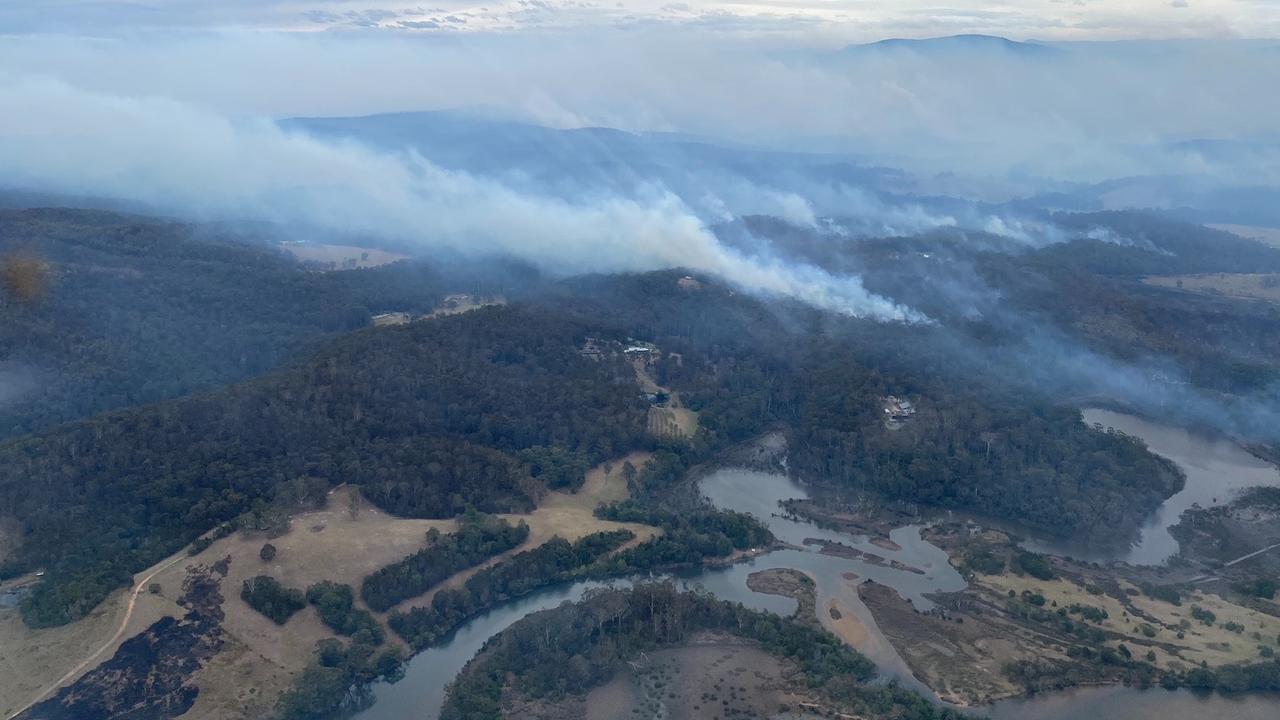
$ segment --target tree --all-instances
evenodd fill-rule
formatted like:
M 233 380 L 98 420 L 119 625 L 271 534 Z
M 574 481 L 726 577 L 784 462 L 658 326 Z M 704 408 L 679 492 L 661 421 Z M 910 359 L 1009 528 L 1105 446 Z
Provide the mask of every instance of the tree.
M 282 626 L 295 613 L 306 606 L 306 599 L 302 591 L 284 586 L 276 579 L 265 575 L 260 575 L 244 581 L 241 593 L 241 599 L 277 624 Z
M 272 543 L 266 543 L 261 547 L 259 554 L 261 560 L 265 562 L 270 562 L 277 556 L 277 549 Z

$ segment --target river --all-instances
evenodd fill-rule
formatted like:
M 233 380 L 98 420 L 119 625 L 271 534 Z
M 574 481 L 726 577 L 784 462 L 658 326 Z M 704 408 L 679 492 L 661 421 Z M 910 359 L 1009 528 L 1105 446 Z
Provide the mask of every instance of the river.
M 868 578 L 892 587 L 923 611 L 933 606 L 923 594 L 961 589 L 966 585 L 940 549 L 920 539 L 920 526 L 911 525 L 895 529 L 889 537 L 903 549 L 895 552 L 872 544 L 867 539 L 827 530 L 777 515 L 779 500 L 808 497 L 802 487 L 784 475 L 738 469 L 722 469 L 702 479 L 700 489 L 717 507 L 752 513 L 768 524 L 774 535 L 787 544 L 803 548 L 806 537 L 835 541 L 923 571 L 919 574 L 861 560 L 825 555 L 810 549 L 781 549 L 729 567 L 707 569 L 677 578 L 679 582 L 759 610 L 788 614 L 796 609 L 793 599 L 757 593 L 745 587 L 748 574 L 768 568 L 795 568 L 815 579 L 819 620 L 830 630 L 838 630 L 826 609 L 833 602 L 862 622 L 856 646 L 878 665 L 883 678 L 893 678 L 932 697 L 933 693 L 912 677 L 904 662 L 882 634 L 856 592 L 856 584 Z M 1276 470 L 1230 443 L 1110 411 L 1086 410 L 1085 421 L 1106 425 L 1145 440 L 1153 451 L 1177 462 L 1187 475 L 1186 488 L 1165 502 L 1142 529 L 1142 539 L 1132 548 L 1109 558 L 1149 564 L 1162 562 L 1178 549 L 1167 529 L 1193 502 L 1203 505 L 1227 503 L 1233 492 L 1251 485 L 1280 483 Z M 588 589 L 611 583 L 585 582 L 541 590 L 466 622 L 447 644 L 419 653 L 407 663 L 405 678 L 396 684 L 379 683 L 374 686 L 375 705 L 358 715 L 359 720 L 436 719 L 447 685 L 486 640 L 528 614 L 581 598 Z M 1060 719 L 1120 720 L 1155 718 L 1162 720 L 1201 720 L 1209 716 L 1247 720 L 1280 718 L 1279 698 L 1255 695 L 1242 698 L 1117 687 L 1083 689 L 1002 702 L 977 711 L 989 713 L 993 720 Z M 1067 549 L 1044 547 L 1049 550 L 1071 554 Z M 858 576 L 856 582 L 846 579 L 847 572 Z
M 1226 504 L 1243 488 L 1280 485 L 1280 474 L 1275 466 L 1252 455 L 1229 440 L 1147 420 L 1139 417 L 1102 409 L 1084 409 L 1084 422 L 1109 427 L 1144 440 L 1151 451 L 1175 462 L 1186 476 L 1185 488 L 1166 500 L 1143 525 L 1140 538 L 1132 547 L 1109 553 L 1087 552 L 1079 548 L 1047 542 L 1026 542 L 1029 549 L 1102 562 L 1119 560 L 1135 565 L 1161 565 L 1178 552 L 1178 543 L 1169 532 L 1184 511 L 1197 504 L 1204 507 Z M 1029 698 L 1004 701 L 984 709 L 993 720 L 1076 720 L 1083 717 L 1093 720 L 1203 720 L 1207 718 L 1231 718 L 1235 720 L 1271 720 L 1280 717 L 1280 696 L 1261 694 L 1235 696 L 1110 686 L 1072 690 Z
M 1178 553 L 1178 544 L 1169 531 L 1183 513 L 1194 505 L 1205 507 L 1227 504 L 1241 490 L 1249 487 L 1280 485 L 1280 474 L 1275 466 L 1250 454 L 1229 440 L 1151 421 L 1135 416 L 1102 409 L 1085 409 L 1083 413 L 1085 422 L 1112 428 L 1145 441 L 1151 451 L 1172 461 L 1180 467 L 1186 476 L 1184 488 L 1161 504 L 1142 526 L 1139 539 L 1129 548 L 1103 552 L 1059 542 L 1032 540 L 1023 544 L 1030 550 L 1097 562 L 1122 561 L 1134 565 L 1161 565 Z
M 858 648 L 878 665 L 882 674 L 928 694 L 928 689 L 916 680 L 888 641 L 880 634 L 868 610 L 857 597 L 855 582 L 842 577 L 846 572 L 892 586 L 923 610 L 932 607 L 924 593 L 963 589 L 964 581 L 948 562 L 944 552 L 921 539 L 919 526 L 898 527 L 889 537 L 903 549 L 895 552 L 871 544 L 864 538 L 823 530 L 812 525 L 776 516 L 779 500 L 808 497 L 803 488 L 784 475 L 728 468 L 710 474 L 700 482 L 703 493 L 718 507 L 751 513 L 764 520 L 779 539 L 802 548 L 805 538 L 832 540 L 923 570 L 922 575 L 860 560 L 824 555 L 813 549 L 783 549 L 726 567 L 707 569 L 674 578 L 688 588 L 699 588 L 758 610 L 789 614 L 796 608 L 794 599 L 754 592 L 746 586 L 747 577 L 758 570 L 793 567 L 814 577 L 820 618 L 830 630 L 834 623 L 826 609 L 833 601 L 860 620 L 866 632 Z M 419 653 L 408 662 L 404 679 L 394 684 L 378 683 L 373 688 L 375 703 L 357 716 L 361 720 L 435 719 L 449 683 L 486 640 L 528 614 L 581 598 L 585 591 L 610 583 L 584 582 L 540 590 L 466 622 L 446 644 Z

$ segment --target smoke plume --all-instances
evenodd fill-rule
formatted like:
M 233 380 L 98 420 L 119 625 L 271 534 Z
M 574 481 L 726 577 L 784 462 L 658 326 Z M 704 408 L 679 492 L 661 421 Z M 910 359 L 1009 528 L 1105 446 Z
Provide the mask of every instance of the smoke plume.
M 515 256 L 553 273 L 637 271 L 681 267 L 717 275 L 747 291 L 789 297 L 843 314 L 895 321 L 920 321 L 919 313 L 867 292 L 857 277 L 838 277 L 812 266 L 745 254 L 722 245 L 678 197 L 657 187 L 640 198 L 606 196 L 578 202 L 513 189 L 495 180 L 442 168 L 417 153 L 385 154 L 351 142 L 325 140 L 284 130 L 268 119 L 235 119 L 166 99 L 122 97 L 81 91 L 60 81 L 28 79 L 0 86 L 0 106 L 21 110 L 0 116 L 0 183 L 41 190 L 108 197 L 144 203 L 174 213 L 203 220 L 256 220 L 346 235 L 371 236 L 471 254 Z

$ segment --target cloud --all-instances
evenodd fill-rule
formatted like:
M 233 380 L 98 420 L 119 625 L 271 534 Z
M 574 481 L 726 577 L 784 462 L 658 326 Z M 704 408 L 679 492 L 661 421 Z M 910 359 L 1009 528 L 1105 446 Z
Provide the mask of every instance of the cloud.
M 1280 140 L 1280 53 L 1273 42 L 1225 42 L 1059 44 L 1055 53 L 1023 56 L 980 48 L 945 53 L 922 49 L 897 52 L 780 48 L 762 41 L 725 38 L 706 28 L 475 36 L 437 14 L 385 20 L 407 26 L 453 28 L 445 35 L 404 36 L 361 31 L 296 33 L 144 33 L 122 37 L 22 36 L 0 43 L 0 76 L 54 75 L 77 87 L 112 95 L 168 97 L 229 115 L 358 115 L 389 111 L 478 108 L 497 115 L 561 127 L 600 126 L 636 131 L 678 132 L 775 148 L 844 153 L 871 163 L 927 174 L 955 171 L 967 176 L 1042 178 L 1091 182 L 1132 175 L 1189 175 L 1268 184 L 1280 178 L 1280 167 L 1267 152 L 1241 154 L 1231 160 L 1170 147 L 1192 138 Z
M 584 204 L 515 190 L 491 179 L 446 170 L 415 154 L 385 154 L 351 143 L 326 142 L 307 135 L 286 132 L 267 119 L 232 119 L 172 100 L 122 97 L 80 91 L 60 81 L 29 79 L 0 84 L 0 106 L 20 110 L 0 115 L 0 183 L 42 190 L 110 197 L 140 202 L 195 218 L 267 221 L 298 229 L 380 237 L 478 255 L 503 254 L 519 257 L 554 273 L 641 271 L 679 266 L 714 274 L 751 292 L 788 297 L 843 314 L 898 321 L 923 321 L 917 313 L 866 291 L 858 277 L 832 275 L 815 267 L 759 256 L 748 256 L 721 244 L 675 195 L 656 189 L 643 198 L 599 196 Z
M 1010 34 L 1016 37 L 1109 38 L 1205 36 L 1208 18 L 1225 24 L 1233 34 L 1258 37 L 1275 36 L 1278 20 L 1266 3 L 1225 0 L 1202 0 L 1189 10 L 1184 0 L 1128 0 L 1104 3 L 1055 0 L 953 0 L 942 7 L 933 0 L 751 0 L 674 3 L 664 0 L 628 0 L 624 2 L 593 2 L 578 0 L 502 0 L 477 6 L 470 0 L 440 0 L 427 10 L 388 0 L 222 0 L 216 3 L 166 0 L 144 3 L 123 3 L 116 0 L 8 0 L 0 6 L 0 30 L 7 32 L 105 32 L 146 28 L 290 30 L 315 22 L 338 28 L 370 27 L 399 32 L 417 31 L 448 13 L 472 12 L 475 22 L 467 24 L 480 31 L 518 31 L 522 29 L 634 27 L 648 25 L 699 26 L 720 32 L 788 35 L 820 33 L 847 41 L 962 33 Z
M 441 0 L 426 9 L 391 0 L 221 0 L 215 3 L 172 0 L 127 3 L 116 0 L 7 0 L 0 5 L 0 32 L 67 32 L 96 33 L 144 29 L 191 30 L 224 29 L 295 30 L 317 22 L 336 28 L 369 27 L 394 32 L 422 32 L 422 27 L 396 22 L 395 14 L 412 23 L 433 21 L 446 14 L 472 13 L 475 19 L 467 26 L 479 32 L 653 26 L 697 26 L 728 34 L 794 36 L 819 34 L 844 41 L 966 33 L 1008 34 L 1018 38 L 1113 39 L 1144 37 L 1203 37 L 1219 25 L 1236 36 L 1274 37 L 1280 23 L 1269 3 L 1234 0 L 1199 0 L 1192 9 L 1181 0 L 1117 0 L 1107 3 L 1055 0 L 952 0 L 943 6 L 933 0 L 716 0 L 684 3 L 665 0 L 627 0 L 623 2 L 594 2 L 579 0 L 502 0 L 477 6 L 472 0 Z

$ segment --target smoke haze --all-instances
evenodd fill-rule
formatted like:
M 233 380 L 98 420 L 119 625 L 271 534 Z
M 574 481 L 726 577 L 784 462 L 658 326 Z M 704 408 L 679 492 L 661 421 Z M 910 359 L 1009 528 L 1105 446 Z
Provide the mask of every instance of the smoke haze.
M 269 119 L 231 120 L 171 100 L 120 98 L 78 91 L 60 82 L 28 80 L 0 89 L 0 105 L 24 109 L 0 120 L 0 162 L 6 182 L 27 188 L 120 198 L 203 219 L 248 219 L 316 230 L 411 242 L 425 249 L 444 248 L 474 255 L 499 254 L 515 256 L 559 275 L 595 271 L 638 271 L 680 266 L 717 275 L 749 291 L 790 297 L 840 313 L 890 320 L 922 320 L 917 313 L 866 292 L 857 277 L 836 277 L 814 267 L 743 255 L 722 245 L 675 195 L 656 187 L 645 198 L 597 197 L 586 205 L 516 191 L 492 180 L 440 168 L 421 156 L 381 154 L 353 143 L 335 143 L 281 130 Z
M 510 254 L 558 275 L 681 267 L 717 275 L 751 292 L 789 297 L 845 314 L 894 321 L 928 321 L 921 312 L 868 291 L 860 278 L 781 258 L 767 246 L 724 245 L 707 227 L 755 213 L 858 238 L 964 228 L 1034 247 L 1071 237 L 1036 215 L 987 204 L 1034 196 L 1087 197 L 1098 206 L 1180 207 L 1190 192 L 1235 197 L 1245 185 L 1271 198 L 1280 186 L 1280 47 L 1273 41 L 1190 40 L 1173 42 L 1019 43 L 975 35 L 920 43 L 891 42 L 843 47 L 828 36 L 761 40 L 683 24 L 678 28 L 471 34 L 455 37 L 379 32 L 322 33 L 120 29 L 111 35 L 14 33 L 0 49 L 0 182 L 11 187 L 122 199 L 195 219 L 267 221 L 310 233 L 368 237 L 473 254 Z M 387 143 L 318 132 L 287 117 L 458 109 L 490 119 L 487 136 Z M 587 142 L 525 161 L 502 143 L 505 134 L 526 132 L 507 120 L 552 128 L 616 128 L 642 135 L 607 137 L 582 129 Z M 490 156 L 446 157 L 452 145 L 502 148 Z M 665 160 L 651 151 L 662 142 L 682 149 Z M 649 144 L 626 155 L 629 137 Z
M 618 31 L 426 38 L 362 33 L 139 32 L 115 37 L 24 35 L 0 43 L 0 68 L 13 79 L 37 74 L 58 77 L 79 88 L 122 97 L 168 97 L 231 115 L 286 117 L 467 108 L 554 127 L 604 126 L 631 131 L 677 132 L 787 149 L 849 152 L 877 163 L 925 173 L 949 172 L 1010 180 L 1096 181 L 1133 175 L 1191 174 L 1238 182 L 1277 182 L 1280 99 L 1273 90 L 1280 75 L 1280 48 L 1275 41 L 1201 41 L 1113 43 L 999 44 L 980 39 L 938 44 L 837 47 L 815 38 L 783 45 L 720 37 L 712 32 L 681 28 L 670 32 Z M 1244 154 L 1189 142 L 1252 143 Z

